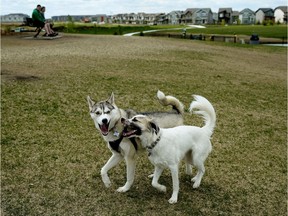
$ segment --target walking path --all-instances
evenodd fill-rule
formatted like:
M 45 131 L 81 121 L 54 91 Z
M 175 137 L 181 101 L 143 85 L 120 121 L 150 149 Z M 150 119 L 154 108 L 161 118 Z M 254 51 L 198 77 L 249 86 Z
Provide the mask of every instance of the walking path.
M 161 31 L 174 30 L 179 30 L 183 29 L 187 28 L 185 29 L 200 28 L 206 28 L 205 26 L 195 25 L 188 25 L 187 27 L 179 28 L 164 29 L 160 29 L 152 30 L 143 31 L 143 33 L 148 33 Z M 141 33 L 139 32 L 134 32 L 132 33 L 125 34 L 122 36 L 131 36 L 136 35 Z

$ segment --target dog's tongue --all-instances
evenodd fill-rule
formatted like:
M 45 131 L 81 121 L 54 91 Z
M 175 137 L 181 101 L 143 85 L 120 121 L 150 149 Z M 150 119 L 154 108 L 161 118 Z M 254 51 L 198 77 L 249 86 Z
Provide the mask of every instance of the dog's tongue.
M 100 127 L 102 134 L 106 136 L 107 135 L 109 131 L 108 130 L 108 126 L 110 125 L 106 124 L 102 124 L 101 126 L 100 124 Z
M 133 131 L 123 131 L 123 135 L 124 137 L 128 137 L 134 134 L 135 132 L 136 134 L 136 130 L 131 130 Z

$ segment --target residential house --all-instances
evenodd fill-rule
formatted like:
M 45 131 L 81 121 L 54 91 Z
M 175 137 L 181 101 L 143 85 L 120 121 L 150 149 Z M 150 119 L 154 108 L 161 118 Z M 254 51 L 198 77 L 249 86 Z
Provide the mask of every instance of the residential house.
M 177 25 L 181 23 L 180 22 L 182 12 L 180 11 L 173 11 L 169 13 L 166 16 L 167 20 L 167 24 Z
M 94 24 L 95 23 L 101 24 L 108 23 L 108 19 L 107 15 L 103 14 L 98 14 L 97 15 L 93 15 L 91 16 L 91 20 Z
M 274 14 L 275 18 L 275 22 L 282 23 L 288 24 L 287 23 L 287 6 L 280 6 L 276 8 L 275 7 Z
M 119 14 L 111 16 L 111 21 L 108 21 L 112 23 L 125 24 L 154 24 L 157 16 L 160 23 L 160 19 L 159 14 L 148 14 L 141 12 L 141 13 L 134 14 L 136 13 L 123 14 Z
M 232 24 L 233 21 L 232 16 L 232 8 L 219 8 L 218 13 L 218 23 Z
M 166 14 L 164 13 L 160 13 L 156 15 L 154 22 L 154 24 L 161 24 L 159 25 L 164 24 L 168 24 L 168 20 Z
M 199 25 L 204 24 L 213 24 L 213 14 L 210 8 L 189 8 L 182 14 L 181 19 L 181 23 L 188 24 L 195 24 Z
M 86 18 L 91 16 L 81 15 L 61 15 L 59 16 L 53 16 L 51 17 L 54 22 L 56 21 L 57 22 L 66 22 L 71 21 L 80 22 Z
M 235 24 L 239 24 L 239 15 L 240 15 L 239 11 L 232 11 L 232 23 Z
M 255 17 L 255 12 L 248 8 L 246 8 L 242 10 L 239 14 L 239 19 L 241 24 L 255 24 L 256 16 Z
M 136 24 L 144 24 L 144 20 L 145 14 L 144 12 L 140 12 L 138 13 L 137 14 L 137 21 L 138 23 Z
M 10 14 L 1 16 L 1 23 L 14 23 L 18 22 L 19 24 L 19 22 L 23 23 L 25 19 L 30 17 L 26 14 L 18 13 L 12 13 L 14 14 Z
M 156 17 L 160 14 L 153 13 L 149 14 L 145 14 L 144 17 L 144 24 L 150 24 L 148 25 L 157 24 L 155 23 Z
M 198 10 L 197 10 L 195 14 L 196 17 L 195 22 L 196 20 L 195 24 L 212 24 L 213 22 L 213 14 L 211 9 L 209 8 L 202 8 Z
M 182 15 L 181 18 L 181 23 L 186 24 L 191 24 L 193 23 L 192 18 L 193 13 L 197 10 L 195 9 L 190 8 L 186 10 L 185 10 Z
M 271 8 L 260 8 L 255 12 L 256 16 L 256 23 L 263 23 L 263 21 L 270 21 L 274 22 L 275 20 L 274 14 L 274 10 Z

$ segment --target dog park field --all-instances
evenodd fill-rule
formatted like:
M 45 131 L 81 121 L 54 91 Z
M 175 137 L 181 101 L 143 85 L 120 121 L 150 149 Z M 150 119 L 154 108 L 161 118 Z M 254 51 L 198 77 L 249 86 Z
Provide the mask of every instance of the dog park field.
M 279 47 L 240 45 L 222 43 L 165 38 L 111 36 L 95 35 L 62 34 L 63 37 L 55 40 L 41 40 L 25 39 L 25 35 L 2 36 L 1 43 L 1 215 L 178 215 L 287 215 L 287 48 Z M 86 98 L 88 94 L 96 101 L 105 100 L 114 91 L 116 105 L 124 109 L 132 108 L 139 111 L 163 111 L 169 109 L 160 105 L 155 98 L 158 89 L 179 99 L 187 110 L 192 100 L 192 93 L 206 97 L 213 105 L 217 116 L 216 126 L 212 139 L 213 149 L 205 164 L 206 172 L 199 188 L 193 189 L 193 184 L 185 173 L 184 162 L 179 168 L 180 189 L 178 203 L 171 205 L 167 202 L 172 192 L 172 183 L 170 171 L 166 169 L 158 182 L 167 186 L 167 193 L 161 193 L 151 186 L 151 179 L 147 176 L 154 171 L 146 152 L 138 155 L 135 180 L 131 189 L 125 193 L 119 193 L 115 190 L 126 182 L 126 173 L 124 161 L 109 172 L 112 183 L 111 188 L 106 188 L 101 179 L 100 170 L 111 155 L 106 143 L 96 129 L 90 116 Z M 184 118 L 186 124 L 198 126 L 204 125 L 202 119 L 186 111 Z

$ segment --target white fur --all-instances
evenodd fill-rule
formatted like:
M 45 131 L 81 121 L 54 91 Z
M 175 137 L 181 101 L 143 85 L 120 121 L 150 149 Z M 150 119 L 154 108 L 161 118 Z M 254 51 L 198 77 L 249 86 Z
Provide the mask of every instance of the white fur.
M 108 148 L 111 150 L 112 154 L 111 158 L 107 162 L 101 169 L 101 174 L 102 180 L 106 187 L 110 187 L 111 183 L 110 179 L 108 175 L 108 171 L 117 165 L 121 161 L 124 159 L 126 163 L 126 174 L 127 180 L 124 186 L 118 188 L 117 191 L 120 192 L 124 192 L 128 191 L 131 187 L 134 181 L 135 170 L 136 166 L 136 161 L 137 153 L 134 147 L 128 138 L 123 138 L 120 144 L 120 153 L 113 150 L 109 144 L 109 142 L 119 139 L 119 136 L 123 130 L 123 126 L 120 121 L 121 118 L 128 118 L 127 112 L 117 107 L 114 100 L 114 94 L 112 93 L 110 97 L 106 102 L 108 102 L 115 107 L 108 113 L 109 109 L 105 106 L 103 110 L 99 108 L 92 112 L 93 108 L 96 104 L 88 95 L 87 99 L 90 111 L 90 115 L 94 122 L 95 126 L 97 130 L 101 131 L 100 127 L 103 123 L 104 118 L 109 124 L 108 132 L 104 134 L 101 132 L 102 137 L 107 143 Z M 171 105 L 177 107 L 180 114 L 179 114 L 176 119 L 175 115 L 169 118 L 170 115 L 167 115 L 166 118 L 162 117 L 158 119 L 163 127 L 172 127 L 183 124 L 183 119 L 181 114 L 184 112 L 184 108 L 180 101 L 176 98 L 172 96 L 166 98 L 165 94 L 162 92 L 161 98 L 157 97 L 160 103 L 166 106 Z M 144 150 L 139 148 L 138 151 Z M 160 101 L 164 100 L 163 103 Z
M 169 201 L 170 204 L 176 203 L 178 199 L 179 185 L 178 170 L 179 162 L 184 158 L 186 163 L 188 163 L 196 167 L 198 171 L 195 177 L 191 179 L 194 183 L 192 188 L 197 188 L 200 186 L 201 180 L 205 172 L 204 163 L 212 149 L 210 138 L 215 127 L 216 115 L 213 107 L 208 100 L 200 96 L 194 96 L 195 100 L 190 104 L 190 112 L 194 109 L 199 109 L 195 113 L 203 115 L 205 120 L 205 124 L 202 128 L 193 126 L 182 126 L 166 129 L 160 128 L 159 131 L 149 129 L 149 125 L 152 121 L 143 116 L 139 116 L 139 123 L 136 122 L 141 128 L 142 133 L 139 137 L 143 146 L 147 148 L 149 146 L 160 136 L 160 140 L 150 152 L 149 160 L 155 165 L 155 170 L 152 182 L 152 185 L 160 191 L 166 192 L 166 187 L 158 183 L 159 178 L 163 170 L 168 167 L 171 171 L 173 184 L 173 193 Z M 187 169 L 186 172 L 192 174 L 191 170 Z M 133 123 L 137 119 L 136 115 Z M 130 123 L 133 120 L 129 120 Z

